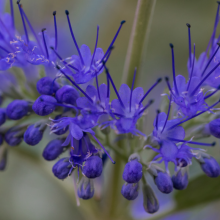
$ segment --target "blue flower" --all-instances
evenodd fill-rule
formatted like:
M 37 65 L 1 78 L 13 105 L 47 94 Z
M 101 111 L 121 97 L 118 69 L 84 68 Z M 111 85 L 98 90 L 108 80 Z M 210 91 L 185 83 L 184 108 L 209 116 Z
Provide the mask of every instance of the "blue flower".
M 126 182 L 131 183 L 135 183 L 139 182 L 139 181 L 142 177 L 142 167 L 141 163 L 137 162 L 139 161 L 135 159 L 133 160 L 132 160 L 126 164 L 124 170 L 123 174 L 123 178 Z
M 27 129 L 24 134 L 24 141 L 28 144 L 32 146 L 36 145 L 42 140 L 44 129 L 45 131 L 45 126 L 43 126 L 39 124 L 40 125 L 36 124 L 32 124 L 34 125 L 30 125 Z
M 46 95 L 41 95 L 43 96 L 38 97 L 36 101 L 34 103 L 32 107 L 33 111 L 37 114 L 41 116 L 45 116 L 50 114 L 55 110 L 57 101 L 54 97 Z
M 96 178 L 100 176 L 102 172 L 102 159 L 98 156 L 92 156 L 87 159 L 86 160 L 84 165 L 82 171 L 85 176 L 89 178 Z
M 63 144 L 63 139 L 56 139 L 51 141 L 50 141 L 45 148 L 42 155 L 43 155 L 44 159 L 49 161 L 54 160 L 61 154 L 63 153 L 66 147 L 61 145 Z
M 64 64 L 63 71 L 67 74 L 72 76 L 77 84 L 83 84 L 88 82 L 98 75 L 103 72 L 103 61 L 107 61 L 109 57 L 110 51 L 120 31 L 122 26 L 125 22 L 126 21 L 122 21 L 120 26 L 108 49 L 107 50 L 105 54 L 101 48 L 97 48 L 99 31 L 99 25 L 97 28 L 97 34 L 95 46 L 93 54 L 91 54 L 91 52 L 88 46 L 84 44 L 79 48 L 74 34 L 72 28 L 71 23 L 69 17 L 69 12 L 67 9 L 65 12 L 66 14 L 69 27 L 71 35 L 78 53 L 78 55 L 74 55 L 69 58 L 63 60 L 56 51 L 52 48 L 54 52 Z
M 77 192 L 77 196 L 78 194 L 79 198 L 86 200 L 91 199 L 93 197 L 94 193 L 94 185 L 92 180 L 90 179 L 82 178 L 81 182 L 80 182 Z
M 178 173 L 172 176 L 173 187 L 178 190 L 182 190 L 186 188 L 188 184 L 188 175 L 187 171 L 184 172 L 183 170 L 183 173 L 181 169 L 177 172 Z
M 36 86 L 38 91 L 40 95 L 52 95 L 56 93 L 59 88 L 59 84 L 55 82 L 54 82 L 53 78 L 49 77 L 44 77 L 42 78 L 38 81 Z
M 5 139 L 6 143 L 10 146 L 15 146 L 19 145 L 22 141 L 23 134 L 21 134 L 16 130 L 15 130 L 12 128 L 8 130 L 5 135 Z
M 125 199 L 126 198 L 128 200 L 135 200 L 138 196 L 138 183 L 126 183 L 122 186 L 121 193 Z
M 176 119 L 168 120 L 168 115 L 165 113 L 164 112 L 160 113 L 158 112 L 156 119 L 155 118 L 153 126 L 154 124 L 153 136 L 159 143 L 164 140 L 168 140 L 168 136 L 169 138 L 184 139 L 185 137 L 185 131 L 182 126 L 177 126 L 171 129 L 170 128 L 174 125 L 181 121 L 181 119 Z
M 29 103 L 27 101 L 23 100 L 15 100 L 13 101 L 8 105 L 6 109 L 6 113 L 8 117 L 9 118 L 13 120 L 18 120 L 22 118 L 28 114 L 29 110 Z
M 71 164 L 69 162 L 69 158 L 64 158 L 60 159 L 53 167 L 52 170 L 55 176 L 59 179 L 64 179 L 68 176 L 71 169 Z
M 173 184 L 170 177 L 167 173 L 162 172 L 158 172 L 157 175 L 154 180 L 155 180 L 155 183 L 160 191 L 163 193 L 169 194 L 170 193 L 173 191 Z
M 200 163 L 201 165 L 201 167 L 205 174 L 210 177 L 215 178 L 219 176 L 220 174 L 220 167 L 217 161 L 212 157 L 208 158 L 204 158 L 204 163 Z

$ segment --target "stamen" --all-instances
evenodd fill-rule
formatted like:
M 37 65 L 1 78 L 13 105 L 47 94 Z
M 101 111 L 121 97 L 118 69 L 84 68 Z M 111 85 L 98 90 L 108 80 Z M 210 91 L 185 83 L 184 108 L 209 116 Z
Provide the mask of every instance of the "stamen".
M 139 115 L 143 113 L 154 101 L 153 99 L 148 102 L 148 104 L 137 114 Z
M 69 27 L 71 34 L 73 40 L 79 55 L 81 60 L 82 64 L 85 65 L 84 62 L 84 60 L 83 59 L 79 48 L 74 35 L 71 24 L 69 17 L 69 11 L 67 10 L 65 11 L 67 18 Z
M 198 145 L 207 146 L 215 146 L 216 142 L 210 143 L 212 144 L 206 143 L 196 142 L 192 141 L 182 140 L 168 137 L 169 140 L 174 141 L 181 142 L 185 143 L 186 142 L 190 144 Z
M 110 84 L 108 74 L 106 74 L 107 84 L 107 98 L 111 97 L 110 96 Z
M 117 163 L 114 161 L 113 160 L 106 149 L 105 149 L 98 139 L 92 134 L 91 134 L 93 137 L 101 147 L 107 155 L 113 164 Z
M 190 66 L 190 68 L 192 63 L 191 60 L 191 35 L 190 31 L 191 25 L 187 23 L 186 26 L 187 24 L 188 30 L 188 34 L 189 48 L 189 54 Z
M 201 69 L 204 63 L 206 56 L 207 56 L 210 45 L 212 42 L 212 46 L 211 47 L 213 46 L 213 42 L 215 37 L 216 30 L 219 20 L 219 14 L 218 16 L 219 12 L 219 6 L 220 2 L 218 1 L 217 0 L 218 6 L 216 15 L 216 19 L 215 20 L 213 32 L 210 39 L 206 49 L 205 53 L 203 57 L 203 59 L 201 63 L 200 68 Z
M 136 75 L 137 67 L 135 67 L 133 78 L 131 91 L 130 96 L 130 111 L 131 113 L 131 109 L 132 97 L 133 89 Z
M 190 95 L 193 96 L 195 93 L 204 82 L 215 70 L 220 64 L 220 61 L 208 74 L 204 77 L 198 85 L 193 91 Z
M 162 134 L 165 128 L 169 117 L 171 106 L 172 95 L 171 93 L 170 98 L 169 104 L 168 111 L 165 123 L 164 124 L 163 128 L 161 132 L 161 134 Z
M 78 89 L 78 90 L 82 92 L 82 94 L 84 94 L 89 100 L 90 101 L 93 103 L 93 100 L 79 87 L 67 74 L 66 76 L 66 72 L 65 74 L 63 70 L 62 72 L 62 70 L 57 64 L 56 67 L 70 82 Z
M 172 95 L 174 96 L 176 95 L 174 95 L 169 82 L 169 77 L 165 77 L 166 82 L 169 90 Z
M 215 37 L 217 27 L 219 20 L 219 12 L 220 2 L 218 1 L 217 0 L 218 5 L 217 12 L 216 11 L 216 16 L 215 20 L 213 33 L 212 38 L 212 43 L 211 47 L 212 49 L 213 45 Z
M 139 104 L 140 105 L 146 97 L 156 85 L 162 81 L 162 78 L 159 78 L 150 88 L 145 94 L 140 101 Z
M 174 55 L 174 51 L 173 46 L 174 48 L 173 44 L 170 44 L 172 55 L 172 63 L 173 77 L 174 84 L 175 90 L 178 96 L 179 96 L 179 94 L 176 82 L 175 69 L 175 64 Z
M 98 77 L 96 73 L 96 85 L 99 99 L 101 101 L 99 89 Z
M 121 22 L 121 23 L 117 32 L 116 33 L 116 34 L 113 39 L 109 47 L 103 57 L 102 60 L 102 62 L 107 55 L 110 49 L 113 45 L 118 36 L 119 33 L 122 27 L 122 25 L 127 21 L 124 20 L 122 21 Z
M 195 43 L 194 45 L 194 51 L 193 62 L 192 66 L 191 71 L 189 82 L 187 88 L 187 92 L 189 89 L 189 88 L 193 74 L 194 67 L 195 55 Z
M 172 126 L 167 129 L 170 130 L 179 125 L 187 121 L 191 120 L 191 119 L 196 117 L 208 111 L 215 106 L 220 102 L 220 100 L 218 101 L 211 106 L 205 110 L 190 117 Z
M 24 8 L 21 8 L 22 12 L 22 14 L 23 14 L 26 21 L 28 25 L 31 30 L 31 31 L 33 34 L 35 38 L 42 53 L 43 53 L 43 49 L 39 40 L 39 38 L 35 31 L 34 30 L 34 29 L 31 24 L 23 9 Z
M 215 91 L 204 97 L 204 99 L 206 99 L 210 97 L 220 90 L 220 86 L 218 86 L 218 87 Z
M 68 68 L 68 66 L 77 71 L 80 71 L 78 69 L 70 64 L 69 64 L 64 60 L 63 59 L 57 52 L 58 51 L 55 51 L 53 47 L 50 47 L 59 59 L 66 65 L 67 65 Z
M 157 110 L 156 123 L 156 130 L 158 130 L 158 117 L 159 119 L 160 110 Z
M 47 59 L 49 59 L 49 55 L 47 46 L 45 38 L 44 32 L 46 29 L 47 28 L 43 28 L 42 31 L 43 40 L 46 53 L 47 57 Z
M 212 56 L 209 60 L 202 73 L 201 76 L 203 76 L 209 65 L 215 56 L 218 51 L 220 47 L 220 43 L 217 43 L 218 46 L 216 50 Z
M 124 104 L 123 103 L 117 90 L 111 77 L 107 67 L 105 66 L 105 62 L 104 64 L 103 62 L 106 73 L 107 74 L 110 81 L 112 85 L 117 96 L 119 101 L 123 108 L 125 108 Z
M 98 42 L 99 30 L 99 26 L 97 26 L 97 33 L 95 46 L 94 51 L 91 62 L 90 66 L 90 68 L 93 62 L 96 51 Z
M 11 10 L 12 24 L 14 30 L 15 28 L 14 15 L 13 2 L 14 1 L 10 0 L 10 12 Z
M 54 11 L 53 14 L 54 18 L 54 22 L 55 34 L 55 50 L 57 50 L 58 39 L 57 28 L 56 15 L 56 11 Z
M 17 2 L 19 9 L 22 21 L 25 34 L 27 43 L 29 43 L 29 39 L 27 30 L 26 25 L 25 23 L 23 14 L 20 3 L 20 0 L 17 1 Z

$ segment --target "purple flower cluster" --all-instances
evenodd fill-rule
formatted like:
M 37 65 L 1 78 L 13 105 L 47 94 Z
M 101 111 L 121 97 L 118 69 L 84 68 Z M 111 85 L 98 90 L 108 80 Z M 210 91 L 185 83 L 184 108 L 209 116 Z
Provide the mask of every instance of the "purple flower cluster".
M 219 74 L 219 39 L 215 38 L 217 26 L 220 18 L 218 6 L 214 29 L 206 51 L 196 61 L 195 54 L 195 43 L 192 54 L 191 35 L 191 26 L 187 23 L 189 43 L 189 59 L 187 64 L 189 75 L 188 80 L 182 75 L 176 76 L 174 53 L 174 46 L 170 43 L 172 58 L 173 84 L 170 84 L 168 76 L 165 78 L 169 92 L 167 95 L 169 103 L 167 113 L 158 111 L 154 121 L 152 134 L 147 136 L 137 123 L 145 114 L 145 110 L 153 103 L 153 99 L 145 103 L 145 99 L 152 90 L 161 82 L 162 78 L 157 79 L 155 83 L 145 92 L 141 87 L 134 88 L 136 73 L 135 68 L 132 85 L 122 84 L 118 90 L 107 67 L 107 62 L 112 52 L 114 44 L 125 21 L 122 21 L 115 35 L 106 52 L 98 48 L 99 26 L 97 28 L 97 35 L 93 53 L 85 44 L 78 46 L 70 20 L 69 11 L 65 11 L 69 28 L 77 53 L 67 58 L 62 58 L 58 52 L 58 33 L 56 17 L 56 12 L 53 11 L 55 35 L 50 38 L 46 33 L 44 28 L 37 36 L 19 1 L 17 3 L 23 25 L 25 36 L 20 36 L 15 28 L 12 0 L 11 5 L 11 15 L 5 13 L 0 15 L 0 68 L 2 79 L 0 83 L 0 90 L 4 97 L 13 99 L 5 108 L 0 108 L 0 146 L 5 142 L 10 146 L 17 146 L 24 140 L 28 145 L 35 146 L 42 140 L 48 126 L 53 138 L 45 147 L 42 155 L 46 161 L 58 160 L 53 166 L 52 171 L 55 177 L 62 180 L 71 175 L 77 175 L 80 180 L 77 191 L 78 197 L 86 200 L 92 198 L 95 193 L 94 186 L 94 179 L 102 175 L 107 156 L 114 165 L 115 163 L 111 155 L 113 151 L 122 156 L 126 163 L 122 176 L 125 182 L 120 192 L 128 201 L 138 198 L 140 182 L 143 181 L 144 209 L 151 214 L 159 210 L 159 203 L 151 187 L 147 184 L 145 176 L 146 172 L 150 173 L 156 185 L 161 192 L 166 194 L 171 193 L 173 189 L 182 190 L 188 186 L 188 168 L 192 163 L 193 158 L 200 163 L 202 169 L 208 177 L 218 177 L 220 173 L 220 167 L 216 160 L 201 148 L 191 147 L 193 145 L 212 147 L 215 143 L 206 143 L 193 141 L 193 136 L 186 136 L 188 129 L 194 126 L 197 117 L 208 112 L 214 115 L 215 106 L 219 104 L 220 100 L 216 101 L 216 95 L 220 87 Z M 150 149 L 156 153 L 149 163 L 144 163 L 139 150 L 136 146 L 131 147 L 129 141 L 141 137 L 146 143 L 145 149 Z M 215 118 L 205 123 L 198 132 L 220 138 L 220 118 Z M 26 85 L 21 89 L 17 78 L 8 72 L 11 66 L 22 69 L 25 75 Z M 0 171 L 5 169 L 7 158 L 7 147 L 0 157 Z M 40 78 L 38 65 L 44 65 L 46 76 Z M 99 83 L 99 75 L 105 71 L 106 76 L 106 83 Z M 170 176 L 169 163 L 173 163 L 175 167 L 173 177 Z M 118 142 L 127 140 L 126 145 L 117 149 Z M 31 42 L 27 27 L 36 40 Z M 155 165 L 164 162 L 165 170 Z M 111 99 L 111 91 L 115 92 L 117 99 Z M 30 123 L 27 119 L 34 118 L 36 122 Z M 114 134 L 114 140 L 108 140 Z M 12 127 L 8 120 L 14 122 Z M 26 91 L 27 97 L 21 92 Z M 8 122 L 9 126 L 2 127 Z

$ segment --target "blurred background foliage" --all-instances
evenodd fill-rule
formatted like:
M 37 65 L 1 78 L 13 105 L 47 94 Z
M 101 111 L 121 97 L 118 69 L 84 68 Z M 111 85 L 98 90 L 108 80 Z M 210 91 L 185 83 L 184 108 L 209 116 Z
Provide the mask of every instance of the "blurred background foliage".
M 10 152 L 6 171 L 1 173 L 0 182 L 0 220 L 48 220 L 91 219 L 84 203 L 89 203 L 89 209 L 93 209 L 92 202 L 83 202 L 81 206 L 77 209 L 71 178 L 64 181 L 56 180 L 51 171 L 52 163 L 45 162 L 40 157 L 47 142 L 46 138 L 40 144 L 34 147 L 24 145 Z M 106 50 L 114 35 L 119 25 L 121 20 L 127 20 L 115 44 L 115 48 L 109 61 L 108 66 L 116 84 L 119 89 L 128 44 L 137 2 L 137 0 L 38 0 L 22 0 L 23 7 L 37 32 L 46 27 L 49 34 L 53 34 L 53 20 L 52 11 L 57 10 L 58 34 L 59 39 L 58 50 L 63 57 L 70 56 L 76 52 L 68 28 L 64 11 L 68 8 L 76 37 L 79 44 L 87 44 L 93 51 L 96 35 L 96 25 L 100 26 L 99 46 Z M 186 22 L 192 25 L 192 42 L 196 42 L 196 57 L 205 49 L 212 32 L 217 5 L 215 1 L 199 0 L 157 0 L 149 41 L 145 50 L 143 67 L 139 77 L 139 85 L 147 89 L 158 77 L 171 76 L 171 59 L 169 43 L 173 43 L 175 47 L 176 70 L 177 74 L 188 75 L 186 65 L 188 53 L 188 43 Z M 187 189 L 170 196 L 165 195 L 162 199 L 161 212 L 154 218 L 167 220 L 198 219 L 202 220 L 209 219 L 220 219 L 220 212 L 219 208 L 220 202 L 216 201 L 220 198 L 220 178 L 213 180 L 202 176 L 198 165 L 194 163 L 190 170 L 192 181 Z M 166 86 L 164 82 L 150 95 L 157 101 L 150 109 L 146 127 L 146 134 L 152 131 L 152 120 L 155 116 L 155 112 L 161 101 L 160 95 Z M 129 210 L 135 219 L 146 219 L 154 216 L 147 215 L 139 208 L 142 204 L 142 200 L 138 200 Z M 220 163 L 220 149 L 218 143 L 215 149 L 211 149 L 207 152 L 213 154 Z M 19 14 L 15 3 L 16 25 L 19 31 L 23 33 Z M 6 6 L 6 11 L 9 11 L 9 0 Z M 108 175 L 109 165 L 103 177 Z M 103 74 L 100 81 L 105 81 L 105 75 Z M 171 216 L 173 210 L 180 211 Z M 167 217 L 162 217 L 160 213 L 166 213 Z M 120 188 L 116 191 L 120 194 Z

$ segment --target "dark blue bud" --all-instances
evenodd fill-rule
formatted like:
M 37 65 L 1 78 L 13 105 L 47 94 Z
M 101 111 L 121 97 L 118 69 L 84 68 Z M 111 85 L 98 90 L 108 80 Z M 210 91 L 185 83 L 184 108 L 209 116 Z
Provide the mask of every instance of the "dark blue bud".
M 7 162 L 7 156 L 8 152 L 6 148 L 1 150 L 3 150 L 3 152 L 1 152 L 2 156 L 0 162 L 0 171 L 1 171 L 5 170 Z
M 188 176 L 187 172 L 184 172 L 182 173 L 181 169 L 177 174 L 172 176 L 173 187 L 178 190 L 183 190 L 187 188 L 188 182 Z
M 63 129 L 57 130 L 59 131 L 53 132 L 53 133 L 57 135 L 62 135 L 67 132 L 67 131 L 69 127 L 68 125 L 67 127 L 66 127 Z M 62 115 L 57 115 L 54 120 L 57 120 L 63 117 Z
M 4 135 L 0 133 L 0 147 L 3 143 L 4 139 Z
M 56 98 L 58 102 L 63 103 L 74 105 L 76 104 L 76 101 L 78 97 L 79 99 L 79 94 L 76 89 L 69 85 L 65 85 L 56 92 Z
M 149 185 L 144 185 L 143 188 L 143 196 L 144 200 L 143 205 L 146 212 L 152 214 L 158 211 L 159 209 L 159 203 L 153 191 Z
M 157 176 L 155 178 L 155 183 L 160 191 L 163 193 L 169 194 L 170 193 L 173 191 L 173 184 L 170 177 L 167 173 L 162 172 L 158 172 Z
M 60 139 L 56 139 L 51 141 L 50 141 L 45 148 L 43 152 L 43 155 L 44 159 L 49 160 L 47 161 L 55 160 L 58 156 L 64 152 L 64 148 L 66 147 L 62 146 L 63 142 L 64 141 Z
M 38 92 L 42 95 L 52 95 L 56 93 L 56 92 L 59 88 L 59 84 L 52 79 L 53 78 L 48 77 L 44 77 L 40 79 L 37 83 L 37 88 Z
M 124 170 L 123 174 L 123 178 L 126 182 L 131 183 L 137 183 L 142 177 L 142 165 L 137 161 L 139 160 L 132 160 L 126 164 Z
M 0 126 L 5 123 L 6 119 L 6 110 L 1 108 L 0 109 Z
M 22 136 L 24 135 L 18 135 L 18 131 L 14 131 L 10 129 L 6 132 L 5 136 L 5 140 L 9 146 L 16 146 L 20 144 L 22 140 Z
M 95 178 L 100 176 L 102 172 L 102 159 L 98 156 L 92 156 L 90 157 L 86 160 L 84 167 L 83 165 L 83 167 L 82 171 L 85 176 L 89 178 Z
M 38 98 L 34 103 L 32 107 L 32 108 L 36 114 L 40 115 L 41 116 L 45 116 L 50 114 L 55 110 L 57 101 L 54 97 L 46 95 L 43 95 L 39 97 Z M 56 104 L 53 104 L 54 103 Z
M 68 158 L 63 158 L 61 159 L 53 166 L 52 171 L 57 178 L 60 179 L 65 179 L 68 175 L 70 171 L 71 167 L 71 164 L 69 162 L 69 158 L 67 157 Z
M 24 134 L 24 141 L 28 144 L 33 146 L 39 143 L 41 140 L 43 136 L 44 128 L 43 130 L 39 128 L 40 127 L 35 125 L 35 124 L 31 125 L 27 128 L 27 129 Z
M 212 135 L 217 138 L 220 138 L 220 118 L 216 119 L 210 122 L 209 124 L 209 128 L 211 135 Z
M 122 186 L 121 193 L 124 197 L 125 198 L 128 200 L 135 200 L 137 198 L 138 194 L 138 183 L 126 183 Z
M 79 197 L 80 198 L 86 200 L 91 199 L 93 197 L 94 193 L 94 189 L 93 180 L 85 178 L 82 178 L 81 182 L 80 183 L 78 188 L 77 193 Z
M 208 158 L 203 158 L 205 162 L 206 163 L 201 163 L 201 167 L 205 174 L 210 177 L 215 178 L 219 176 L 220 174 L 220 167 L 217 161 L 212 157 Z
M 103 167 L 106 163 L 108 158 L 108 156 L 105 152 L 103 155 L 102 153 L 102 157 Z
M 18 120 L 27 115 L 29 110 L 28 103 L 27 101 L 23 100 L 15 100 L 13 101 L 7 106 L 6 113 L 8 117 L 9 118 L 13 120 Z

